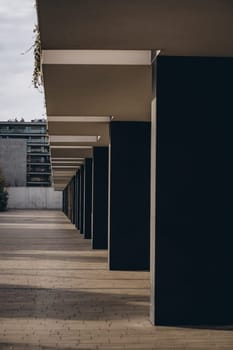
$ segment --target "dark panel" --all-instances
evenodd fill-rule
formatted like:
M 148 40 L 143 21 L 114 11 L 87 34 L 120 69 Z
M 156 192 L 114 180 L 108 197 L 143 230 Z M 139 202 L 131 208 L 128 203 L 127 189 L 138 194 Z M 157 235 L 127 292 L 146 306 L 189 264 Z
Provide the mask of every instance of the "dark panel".
M 71 187 L 71 183 L 70 181 L 68 185 L 67 185 L 68 201 L 68 217 L 71 222 L 72 219 L 72 194 Z
M 232 215 L 233 211 L 232 166 L 233 138 L 233 108 L 232 99 L 233 59 L 185 58 L 170 58 L 160 57 L 158 61 L 157 96 L 157 162 L 156 261 L 156 318 L 157 324 L 173 325 L 180 324 L 216 325 L 233 323 L 233 289 L 232 280 L 233 256 L 232 252 L 233 240 L 233 224 Z
M 93 154 L 93 191 L 92 230 L 92 245 L 93 249 L 108 249 L 108 162 L 108 147 L 94 147 Z
M 138 122 L 115 122 L 110 125 L 111 144 L 110 151 L 110 254 L 110 269 L 115 270 L 149 270 L 150 216 L 150 123 Z
M 64 214 L 65 212 L 65 190 L 63 190 L 62 193 L 62 210 Z
M 80 210 L 79 215 L 80 229 L 80 233 L 83 234 L 84 232 L 84 167 L 83 164 L 80 168 Z
M 77 172 L 76 175 L 74 177 L 74 200 L 75 204 L 74 213 L 74 224 L 77 229 L 77 218 L 78 208 L 77 193 Z
M 76 192 L 75 185 L 75 175 L 72 179 L 71 184 L 71 188 L 72 204 L 72 223 L 75 224 L 75 217 L 76 209 L 76 205 L 75 190 Z
M 68 187 L 66 187 L 65 192 L 65 213 L 67 217 L 68 215 Z
M 67 186 L 63 191 L 63 211 L 66 216 L 68 215 L 68 203 L 67 190 Z
M 76 226 L 79 231 L 80 228 L 80 214 L 79 216 L 80 208 L 80 171 L 78 170 L 76 177 L 76 201 L 77 205 L 76 210 Z
M 84 199 L 85 197 L 84 206 L 84 233 L 85 239 L 91 239 L 91 223 L 92 203 L 92 158 L 87 158 L 89 159 L 85 159 L 84 176 Z

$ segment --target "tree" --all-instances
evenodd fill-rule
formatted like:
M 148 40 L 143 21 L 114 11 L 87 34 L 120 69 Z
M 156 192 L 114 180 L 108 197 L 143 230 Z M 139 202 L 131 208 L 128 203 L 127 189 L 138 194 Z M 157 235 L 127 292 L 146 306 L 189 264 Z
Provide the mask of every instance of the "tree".
M 1 171 L 1 168 L 0 170 L 0 211 L 5 211 L 7 209 L 8 193 L 6 190 L 6 182 L 4 177 Z

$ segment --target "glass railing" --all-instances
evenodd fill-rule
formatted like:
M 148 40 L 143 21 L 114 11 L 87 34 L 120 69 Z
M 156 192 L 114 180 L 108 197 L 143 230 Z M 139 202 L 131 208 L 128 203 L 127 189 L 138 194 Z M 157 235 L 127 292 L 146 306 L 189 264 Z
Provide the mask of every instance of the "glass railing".
M 43 139 L 38 139 L 34 138 L 36 139 L 32 138 L 34 139 L 28 139 L 27 141 L 29 144 L 34 143 L 46 144 L 47 145 L 48 144 L 48 140 L 46 139 L 47 140 Z
M 50 179 L 48 176 L 47 178 L 38 176 L 32 176 L 27 178 L 27 182 L 49 182 L 50 180 Z
M 29 173 L 39 173 L 46 174 L 50 173 L 50 169 L 49 167 L 47 168 L 40 168 L 34 167 L 36 168 L 28 168 L 27 171 Z
M 44 166 L 44 165 L 48 166 L 52 165 L 51 164 L 48 160 L 46 161 L 32 160 L 28 159 L 27 162 L 28 163 L 31 165 L 32 165 L 36 164 L 34 165 L 40 164 Z
M 37 129 L 39 130 L 32 130 L 16 129 L 8 129 L 10 130 L 4 129 L 0 129 L 0 134 L 9 134 L 7 135 L 14 134 L 44 134 L 47 132 Z
M 27 150 L 27 153 L 31 153 L 42 154 L 49 154 L 49 151 L 48 150 L 34 149 L 30 149 L 32 150 Z

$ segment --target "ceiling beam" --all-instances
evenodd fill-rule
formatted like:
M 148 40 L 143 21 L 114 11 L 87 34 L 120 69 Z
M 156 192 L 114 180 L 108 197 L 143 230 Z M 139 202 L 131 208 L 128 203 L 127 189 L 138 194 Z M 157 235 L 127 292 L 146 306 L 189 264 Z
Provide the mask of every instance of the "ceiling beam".
M 151 65 L 151 50 L 42 50 L 42 64 L 53 64 L 78 65 Z
M 99 141 L 101 137 L 99 136 L 89 136 L 71 135 L 50 135 L 49 140 L 50 138 L 50 142 L 55 143 L 55 142 L 60 143 L 67 143 L 71 142 L 84 143 L 82 142 L 89 143 L 95 143 Z
M 49 116 L 49 115 L 47 116 L 48 122 L 62 122 L 83 123 L 106 123 L 110 122 L 115 118 L 112 116 Z
M 50 145 L 50 148 L 53 149 L 92 149 L 92 146 L 81 146 L 69 145 L 71 146 L 63 145 L 59 145 L 59 146 L 57 145 L 53 146 L 55 145 Z

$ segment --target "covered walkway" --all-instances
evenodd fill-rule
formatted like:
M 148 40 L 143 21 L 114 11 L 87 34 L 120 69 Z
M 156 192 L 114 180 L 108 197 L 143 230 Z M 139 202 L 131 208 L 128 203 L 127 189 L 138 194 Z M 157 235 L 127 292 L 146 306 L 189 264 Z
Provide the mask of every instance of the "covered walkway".
M 0 214 L 0 350 L 22 350 L 26 349 L 35 350 L 44 349 L 48 350 L 95 349 L 160 349 L 233 349 L 233 332 L 231 327 L 223 329 L 209 329 L 173 327 L 153 327 L 149 320 L 149 301 L 150 289 L 148 272 L 129 272 L 109 271 L 107 264 L 107 251 L 102 250 L 98 251 L 91 249 L 91 244 L 89 240 L 84 240 L 82 236 L 61 212 L 49 211 L 12 211 Z

